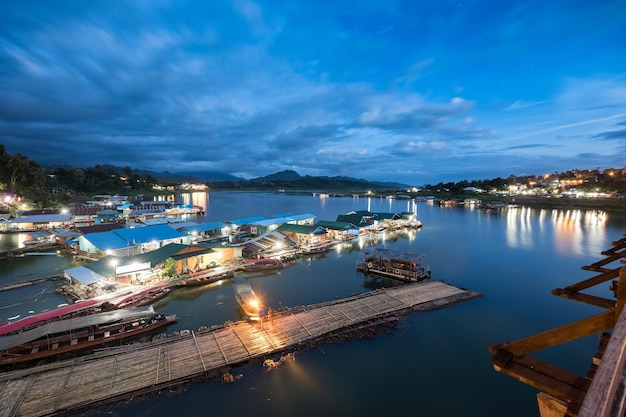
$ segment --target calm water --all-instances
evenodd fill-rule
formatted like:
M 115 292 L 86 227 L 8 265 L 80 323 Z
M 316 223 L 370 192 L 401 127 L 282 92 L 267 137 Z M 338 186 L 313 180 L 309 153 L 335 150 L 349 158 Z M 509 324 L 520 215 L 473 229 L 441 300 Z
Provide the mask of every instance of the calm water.
M 307 194 L 271 193 L 201 193 L 183 196 L 186 201 L 207 207 L 204 218 L 191 220 L 210 222 L 287 213 L 316 215 L 319 220 L 334 220 L 338 214 L 365 209 L 382 212 L 417 211 L 423 229 L 399 235 L 384 234 L 375 242 L 376 246 L 424 254 L 424 262 L 430 266 L 434 278 L 483 293 L 483 298 L 448 308 L 405 317 L 395 331 L 369 339 L 322 345 L 314 349 L 297 352 L 294 359 L 269 372 L 259 364 L 240 366 L 231 371 L 241 378 L 230 385 L 217 380 L 187 386 L 182 393 L 162 393 L 159 397 L 122 404 L 90 415 L 137 416 L 205 415 L 310 416 L 330 415 L 351 416 L 409 415 L 430 416 L 538 416 L 535 389 L 493 370 L 488 349 L 491 344 L 515 340 L 597 313 L 598 309 L 550 295 L 551 290 L 594 276 L 580 267 L 602 259 L 601 252 L 626 233 L 626 216 L 593 211 L 540 210 L 519 208 L 488 212 L 462 207 L 442 208 L 424 203 L 378 199 L 333 198 L 324 200 Z M 368 281 L 354 268 L 371 242 L 362 240 L 323 255 L 302 260 L 276 273 L 243 274 L 222 285 L 179 290 L 157 305 L 158 311 L 179 316 L 178 323 L 168 328 L 168 332 L 214 325 L 239 318 L 231 286 L 233 282 L 248 281 L 269 306 L 280 308 L 315 303 L 372 289 L 385 283 Z M 50 284 L 0 294 L 0 319 L 44 309 L 66 301 L 54 293 Z M 66 259 L 50 255 L 0 261 L 0 284 L 50 274 L 72 266 Z M 584 376 L 599 340 L 594 336 L 535 353 L 537 357 Z M 15 244 L 16 237 L 2 236 L 0 246 Z M 609 297 L 608 284 L 591 292 Z

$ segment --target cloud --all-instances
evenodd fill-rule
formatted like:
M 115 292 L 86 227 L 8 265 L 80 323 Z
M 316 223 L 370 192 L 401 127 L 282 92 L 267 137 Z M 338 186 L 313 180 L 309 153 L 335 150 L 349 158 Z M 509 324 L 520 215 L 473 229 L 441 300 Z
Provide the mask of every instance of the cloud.
M 219 171 L 255 177 L 290 168 L 304 175 L 349 175 L 419 184 L 429 178 L 442 179 L 475 175 L 497 176 L 515 169 L 563 170 L 618 161 L 623 152 L 623 130 L 617 128 L 626 116 L 626 78 L 620 58 L 623 29 L 611 2 L 574 11 L 564 3 L 518 2 L 497 4 L 407 3 L 283 3 L 239 0 L 231 2 L 163 2 L 95 3 L 58 2 L 53 9 L 47 2 L 8 2 L 0 19 L 0 141 L 10 153 L 21 153 L 45 165 L 63 163 L 84 166 L 111 164 L 161 171 Z M 591 18 L 603 21 L 602 30 L 580 31 L 576 27 L 599 27 Z M 593 138 L 595 156 L 587 159 L 578 157 L 588 153 Z M 567 37 L 577 37 L 569 46 Z

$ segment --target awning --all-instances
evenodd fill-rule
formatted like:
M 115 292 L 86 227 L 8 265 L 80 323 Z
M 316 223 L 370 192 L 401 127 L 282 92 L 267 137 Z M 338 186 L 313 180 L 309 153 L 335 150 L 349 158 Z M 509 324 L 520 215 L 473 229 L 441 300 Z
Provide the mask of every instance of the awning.
M 107 278 L 89 269 L 84 266 L 79 266 L 64 271 L 66 276 L 77 281 L 83 285 L 89 285 Z

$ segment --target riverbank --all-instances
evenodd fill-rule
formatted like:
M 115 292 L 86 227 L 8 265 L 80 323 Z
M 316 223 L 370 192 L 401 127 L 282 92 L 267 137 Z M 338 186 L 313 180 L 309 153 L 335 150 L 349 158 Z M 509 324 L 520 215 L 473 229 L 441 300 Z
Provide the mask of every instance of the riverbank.
M 533 196 L 516 195 L 518 196 L 508 197 L 505 201 L 510 204 L 518 205 L 532 208 L 545 209 L 577 209 L 626 212 L 626 199 L 608 198 L 567 198 L 563 197 L 553 198 L 549 198 Z

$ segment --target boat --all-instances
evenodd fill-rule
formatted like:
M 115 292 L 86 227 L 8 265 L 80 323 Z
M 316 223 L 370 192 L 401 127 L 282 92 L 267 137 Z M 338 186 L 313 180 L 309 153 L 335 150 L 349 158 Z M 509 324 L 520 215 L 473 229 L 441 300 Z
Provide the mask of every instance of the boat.
M 249 284 L 236 284 L 234 287 L 236 301 L 239 305 L 248 319 L 254 321 L 260 320 L 261 316 L 262 304 Z
M 10 365 L 30 361 L 39 360 L 108 344 L 112 342 L 129 339 L 163 327 L 176 322 L 176 316 L 167 316 L 157 313 L 151 306 L 128 309 L 121 309 L 63 320 L 54 321 L 38 327 L 18 333 L 0 337 L 0 365 Z
M 233 278 L 236 274 L 236 269 L 227 269 L 217 272 L 214 271 L 210 272 L 191 276 L 180 281 L 179 286 L 199 286 L 216 282 L 222 280 Z
M 365 253 L 363 261 L 357 261 L 357 270 L 361 271 L 367 274 L 372 274 L 407 282 L 417 282 L 431 277 L 430 268 L 422 264 L 421 260 L 424 255 L 419 255 L 407 253 L 400 253 L 396 251 L 385 249 L 374 249 Z
M 51 322 L 95 313 L 107 310 L 107 306 L 94 299 L 74 303 L 70 305 L 62 306 L 52 310 L 48 310 L 38 314 L 33 314 L 16 321 L 11 321 L 20 317 L 19 315 L 8 319 L 11 320 L 0 325 L 0 336 L 22 332 L 47 324 Z
M 300 253 L 306 255 L 322 253 L 326 253 L 327 252 L 340 243 L 341 242 L 335 241 L 324 241 L 319 243 L 305 246 L 300 249 Z
M 144 306 L 151 304 L 167 296 L 171 290 L 169 284 L 162 282 L 155 285 L 150 286 L 140 291 L 132 292 L 129 294 L 116 300 L 112 300 L 111 303 L 118 308 L 126 308 Z
M 262 259 L 250 260 L 245 260 L 241 268 L 245 271 L 256 271 L 272 269 L 278 269 L 284 267 L 283 263 L 280 259 L 268 258 L 260 258 Z

